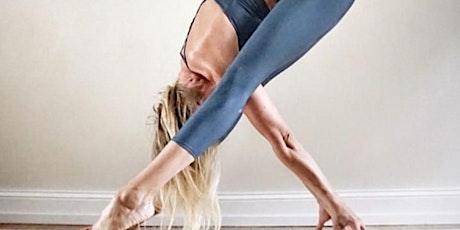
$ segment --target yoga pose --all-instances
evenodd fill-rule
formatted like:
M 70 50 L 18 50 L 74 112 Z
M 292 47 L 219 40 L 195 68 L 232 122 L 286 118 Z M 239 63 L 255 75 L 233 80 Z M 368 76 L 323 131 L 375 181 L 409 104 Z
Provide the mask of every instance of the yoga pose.
M 263 88 L 267 83 L 301 57 L 338 23 L 352 5 L 353 0 L 203 0 L 193 20 L 181 51 L 181 68 L 177 81 L 162 93 L 163 97 L 155 107 L 155 139 L 153 145 L 153 159 L 148 166 L 118 191 L 110 203 L 104 210 L 92 229 L 127 229 L 135 226 L 168 207 L 174 216 L 176 206 L 184 209 L 189 219 L 185 227 L 192 229 L 198 229 L 202 223 L 209 224 L 211 220 L 218 229 L 220 225 L 219 210 L 216 200 L 216 180 L 218 172 L 214 160 L 214 146 L 220 143 L 234 127 L 243 113 L 257 130 L 271 145 L 275 153 L 282 163 L 296 174 L 317 200 L 319 207 L 319 217 L 317 229 L 321 229 L 326 221 L 331 220 L 334 230 L 348 229 L 359 230 L 367 229 L 360 220 L 335 192 L 311 156 L 296 139 Z M 211 213 L 210 218 L 206 218 L 206 213 Z

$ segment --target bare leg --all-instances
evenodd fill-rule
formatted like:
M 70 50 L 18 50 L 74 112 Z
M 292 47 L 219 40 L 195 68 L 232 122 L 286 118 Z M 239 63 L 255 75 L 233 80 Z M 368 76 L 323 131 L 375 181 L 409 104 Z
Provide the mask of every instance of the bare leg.
M 153 206 L 153 194 L 157 192 L 161 187 L 175 175 L 194 161 L 194 158 L 184 149 L 175 143 L 171 141 L 154 160 L 150 162 L 148 166 L 144 169 L 124 186 L 115 196 L 108 206 L 104 210 L 100 218 L 92 227 L 93 230 L 125 230 L 149 218 L 155 214 L 155 210 Z

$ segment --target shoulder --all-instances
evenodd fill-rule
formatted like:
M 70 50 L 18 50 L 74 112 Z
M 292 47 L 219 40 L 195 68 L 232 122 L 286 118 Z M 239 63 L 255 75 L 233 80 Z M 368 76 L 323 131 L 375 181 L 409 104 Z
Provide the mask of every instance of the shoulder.
M 221 75 L 222 77 L 223 72 L 217 63 L 212 59 L 214 58 L 209 58 L 210 55 L 199 51 L 199 50 L 191 52 L 190 52 L 187 57 L 187 63 L 190 70 L 191 71 L 202 76 L 203 77 L 207 80 L 216 84 L 220 81 Z

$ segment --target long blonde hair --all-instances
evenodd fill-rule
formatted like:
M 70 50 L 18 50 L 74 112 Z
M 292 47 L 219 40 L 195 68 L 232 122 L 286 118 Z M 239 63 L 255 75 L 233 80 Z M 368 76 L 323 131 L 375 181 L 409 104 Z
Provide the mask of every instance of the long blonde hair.
M 168 229 L 170 229 L 177 214 L 183 214 L 183 221 L 184 229 L 188 230 L 209 229 L 213 227 L 220 230 L 221 222 L 221 217 L 217 194 L 217 188 L 220 176 L 220 165 L 215 158 L 217 145 L 210 147 L 192 163 L 175 176 L 161 188 L 159 192 L 155 194 L 154 203 L 157 212 L 161 211 L 169 217 Z M 195 91 L 177 84 L 168 86 L 160 94 L 160 101 L 152 107 L 154 112 L 153 131 L 152 159 L 154 159 L 174 136 L 187 120 L 198 108 L 200 104 L 200 97 Z

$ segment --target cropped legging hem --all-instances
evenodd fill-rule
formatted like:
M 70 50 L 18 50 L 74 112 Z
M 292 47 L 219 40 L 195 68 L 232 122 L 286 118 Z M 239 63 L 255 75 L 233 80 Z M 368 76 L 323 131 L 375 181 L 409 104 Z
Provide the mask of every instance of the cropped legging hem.
M 173 139 L 178 144 L 188 151 L 195 158 L 199 157 L 208 147 L 225 139 L 237 123 L 242 114 L 242 110 L 251 95 L 259 85 L 264 85 L 300 58 L 340 21 L 352 4 L 354 0 L 284 0 L 279 2 L 265 18 L 246 43 L 224 74 L 221 81 L 209 97 L 182 127 Z
M 199 152 L 196 150 L 191 146 L 186 143 L 180 141 L 180 140 L 175 139 L 171 140 L 180 146 L 184 149 L 196 159 L 201 155 L 201 152 Z M 197 154 L 198 153 L 200 154 Z

